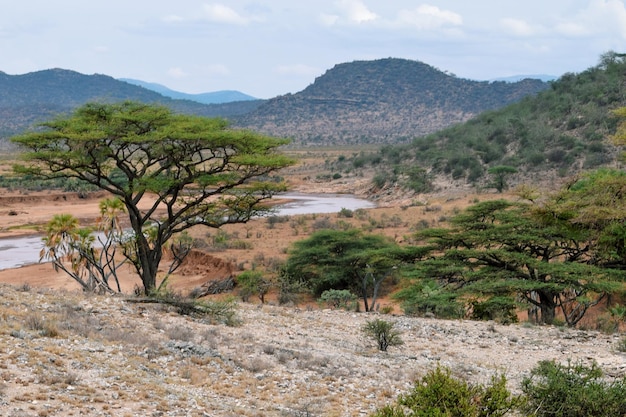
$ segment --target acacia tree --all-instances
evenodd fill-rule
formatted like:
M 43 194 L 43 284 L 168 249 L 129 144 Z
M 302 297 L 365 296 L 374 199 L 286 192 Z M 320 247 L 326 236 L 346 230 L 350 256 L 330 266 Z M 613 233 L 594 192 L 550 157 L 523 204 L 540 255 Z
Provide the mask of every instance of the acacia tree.
M 517 169 L 511 166 L 499 165 L 500 166 L 495 166 L 488 169 L 488 173 L 494 176 L 493 187 L 500 193 L 501 193 L 508 188 L 506 177 L 512 174 L 517 173 Z
M 403 248 L 381 235 L 364 234 L 355 229 L 345 230 L 335 230 L 325 229 L 312 234 L 309 238 L 296 242 L 290 252 L 286 265 L 286 273 L 291 282 L 297 282 L 310 289 L 318 296 L 327 290 L 334 289 L 338 290 L 351 289 L 360 294 L 366 311 L 374 310 L 382 281 L 394 274 L 403 264 L 415 261 L 421 254 L 413 248 Z
M 568 325 L 573 326 L 582 318 L 588 308 L 598 303 L 608 293 L 618 289 L 621 275 L 618 271 L 596 265 L 592 262 L 594 253 L 588 231 L 555 216 L 549 218 L 536 214 L 530 205 L 499 200 L 483 202 L 470 207 L 452 220 L 453 227 L 449 229 L 434 229 L 423 232 L 421 237 L 429 239 L 437 245 L 431 259 L 416 265 L 424 278 L 438 280 L 443 286 L 452 291 L 477 295 L 484 299 L 515 294 L 540 310 L 540 321 L 549 324 L 553 323 L 558 309 L 562 311 Z
M 72 178 L 91 184 L 116 196 L 123 202 L 133 235 L 130 249 L 125 251 L 140 277 L 146 293 L 151 293 L 156 287 L 158 269 L 165 245 L 173 236 L 195 225 L 217 228 L 227 223 L 241 223 L 270 209 L 260 204 L 286 187 L 269 175 L 278 169 L 291 165 L 294 161 L 277 150 L 286 141 L 247 131 L 230 129 L 225 120 L 175 114 L 165 107 L 132 102 L 114 104 L 89 103 L 79 108 L 70 116 L 43 123 L 42 129 L 14 137 L 12 141 L 22 146 L 25 163 L 15 165 L 15 172 L 43 179 Z M 152 227 L 152 237 L 145 234 L 146 226 Z

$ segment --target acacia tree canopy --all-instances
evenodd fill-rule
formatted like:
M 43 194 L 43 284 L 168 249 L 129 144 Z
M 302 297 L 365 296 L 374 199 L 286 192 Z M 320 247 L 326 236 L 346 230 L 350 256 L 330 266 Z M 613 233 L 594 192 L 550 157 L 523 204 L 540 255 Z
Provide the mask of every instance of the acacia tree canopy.
M 619 271 L 593 264 L 594 248 L 589 242 L 593 235 L 589 231 L 557 216 L 548 219 L 533 210 L 532 205 L 499 200 L 482 202 L 470 207 L 452 220 L 453 228 L 426 231 L 421 235 L 437 245 L 432 258 L 417 265 L 422 278 L 439 281 L 443 286 L 453 291 L 477 295 L 482 299 L 515 294 L 540 310 L 540 321 L 550 324 L 554 321 L 557 309 L 561 310 L 568 324 L 575 325 L 589 308 L 603 298 L 604 294 L 617 290 L 622 275 Z
M 134 236 L 131 260 L 140 276 L 146 293 L 156 289 L 157 270 L 163 254 L 163 246 L 173 235 L 196 225 L 204 225 L 216 228 L 228 223 L 244 222 L 268 210 L 259 203 L 286 189 L 285 185 L 269 176 L 277 170 L 295 163 L 277 149 L 288 142 L 249 131 L 229 129 L 226 120 L 175 114 L 165 107 L 133 102 L 115 104 L 89 103 L 78 109 L 71 115 L 42 124 L 42 129 L 11 138 L 24 149 L 24 162 L 13 167 L 17 173 L 28 174 L 41 179 L 74 178 L 96 186 L 120 198 L 125 207 Z M 155 228 L 150 238 L 143 233 L 147 225 Z
M 367 312 L 374 308 L 381 283 L 403 265 L 414 262 L 426 251 L 422 248 L 403 248 L 381 235 L 365 234 L 356 229 L 342 230 L 325 229 L 314 233 L 306 239 L 296 242 L 290 252 L 286 265 L 286 271 L 290 280 L 298 281 L 318 295 L 329 289 L 351 289 L 360 294 Z M 371 303 L 367 301 L 371 296 Z

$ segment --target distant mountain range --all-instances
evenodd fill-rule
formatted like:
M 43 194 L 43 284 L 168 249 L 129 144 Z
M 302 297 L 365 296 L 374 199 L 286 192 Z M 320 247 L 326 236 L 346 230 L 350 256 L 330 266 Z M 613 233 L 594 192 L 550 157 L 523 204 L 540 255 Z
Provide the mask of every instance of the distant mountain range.
M 20 75 L 9 75 L 0 71 L 0 146 L 7 143 L 6 138 L 59 114 L 65 114 L 84 103 L 92 101 L 111 102 L 130 100 L 166 105 L 178 112 L 213 117 L 217 116 L 229 119 L 235 127 L 245 127 L 273 135 L 292 138 L 294 143 L 302 145 L 320 144 L 397 143 L 464 121 L 486 110 L 499 108 L 548 88 L 549 84 L 543 81 L 526 79 L 518 82 L 480 82 L 457 78 L 418 61 L 389 58 L 375 61 L 362 61 L 340 64 L 329 70 L 303 91 L 266 100 L 255 100 L 249 96 L 236 94 L 240 101 L 206 104 L 188 99 L 176 99 L 152 90 L 156 86 L 146 83 L 146 87 L 100 74 L 86 75 L 63 69 L 52 69 Z
M 127 78 L 120 78 L 119 80 L 154 91 L 166 97 L 183 100 L 190 100 L 205 104 L 217 104 L 240 101 L 244 101 L 259 100 L 256 98 L 235 90 L 226 90 L 195 94 L 190 94 L 169 89 L 170 88 L 157 83 L 153 83 Z

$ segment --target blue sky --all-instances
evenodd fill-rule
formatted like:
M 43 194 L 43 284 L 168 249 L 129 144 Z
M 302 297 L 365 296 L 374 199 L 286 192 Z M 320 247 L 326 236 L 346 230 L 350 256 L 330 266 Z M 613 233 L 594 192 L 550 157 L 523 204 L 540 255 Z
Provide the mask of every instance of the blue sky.
M 414 1 L 406 0 L 112 0 L 95 2 L 83 0 L 0 0 L 4 6 L 0 15 L 0 70 L 9 74 L 19 74 L 51 68 L 65 68 L 88 74 L 98 73 L 120 78 L 132 78 L 159 83 L 176 90 L 193 93 L 232 89 L 262 98 L 300 91 L 337 63 L 392 57 L 419 60 L 460 77 L 481 80 L 521 74 L 549 74 L 558 76 L 568 72 L 579 72 L 597 64 L 600 54 L 609 50 L 626 53 L 626 7 L 623 0 L 473 0 Z

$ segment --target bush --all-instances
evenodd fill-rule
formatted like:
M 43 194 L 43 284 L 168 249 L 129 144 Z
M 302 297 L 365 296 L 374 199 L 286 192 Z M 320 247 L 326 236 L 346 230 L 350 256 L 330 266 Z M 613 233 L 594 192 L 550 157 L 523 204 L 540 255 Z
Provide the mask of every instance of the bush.
M 367 322 L 363 328 L 363 332 L 368 336 L 376 341 L 378 349 L 381 351 L 387 351 L 388 346 L 396 346 L 401 345 L 404 343 L 400 337 L 400 332 L 393 328 L 395 324 L 384 320 L 376 319 Z
M 346 309 L 352 307 L 354 303 L 357 299 L 357 296 L 353 294 L 348 290 L 339 290 L 331 289 L 323 292 L 320 297 L 320 301 L 325 302 L 329 307 L 334 308 L 342 308 Z
M 248 302 L 251 296 L 256 295 L 260 299 L 261 303 L 265 303 L 265 297 L 271 287 L 271 282 L 263 277 L 263 273 L 259 271 L 245 271 L 237 276 L 236 280 L 239 287 L 239 295 L 244 302 Z
M 434 370 L 430 370 L 421 380 L 416 381 L 412 392 L 407 395 L 400 396 L 396 405 L 389 405 L 376 412 L 372 417 L 434 416 L 439 417 L 499 417 L 504 416 L 522 404 L 522 398 L 511 394 L 506 387 L 506 378 L 502 375 L 492 377 L 491 384 L 487 386 L 470 384 L 452 377 L 449 369 L 438 367 Z
M 516 312 L 516 307 L 515 300 L 509 297 L 501 297 L 497 296 L 484 301 L 476 301 L 472 303 L 473 309 L 471 317 L 472 319 L 481 320 L 492 320 L 504 324 L 516 323 L 518 320 Z
M 597 417 L 622 416 L 626 415 L 626 378 L 612 381 L 604 380 L 602 371 L 595 362 L 590 366 L 586 366 L 580 363 L 563 365 L 552 361 L 541 361 L 531 372 L 531 376 L 523 379 L 522 384 L 522 389 L 528 400 L 525 411 L 539 417 L 565 417 L 592 416 Z

